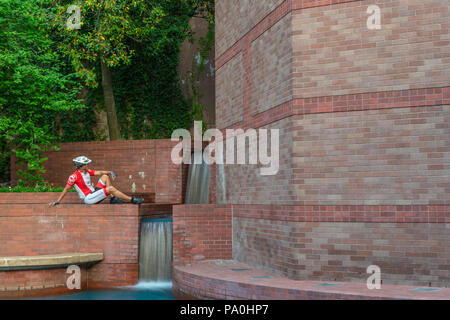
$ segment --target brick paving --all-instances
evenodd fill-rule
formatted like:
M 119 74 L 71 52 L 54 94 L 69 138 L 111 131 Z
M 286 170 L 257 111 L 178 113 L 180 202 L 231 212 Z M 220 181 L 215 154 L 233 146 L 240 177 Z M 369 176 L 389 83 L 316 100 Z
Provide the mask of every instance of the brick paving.
M 184 266 L 175 266 L 173 273 L 173 286 L 175 290 L 201 298 L 224 299 L 266 299 L 283 300 L 290 299 L 313 300 L 330 299 L 337 300 L 376 299 L 391 300 L 395 299 L 408 300 L 450 300 L 450 288 L 439 288 L 391 285 L 382 285 L 380 290 L 371 290 L 367 288 L 366 283 L 334 282 L 326 281 L 301 281 L 288 279 L 234 260 L 207 260 Z

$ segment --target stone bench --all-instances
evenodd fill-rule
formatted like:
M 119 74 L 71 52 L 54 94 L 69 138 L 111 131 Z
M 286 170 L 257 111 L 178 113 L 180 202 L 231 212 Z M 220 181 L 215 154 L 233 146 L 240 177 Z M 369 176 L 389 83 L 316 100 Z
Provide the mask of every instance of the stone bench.
M 70 253 L 50 255 L 28 256 L 4 257 L 0 257 L 0 271 L 24 270 L 37 269 L 42 269 L 66 267 L 72 265 L 85 265 L 90 266 L 103 260 L 105 255 L 102 253 Z

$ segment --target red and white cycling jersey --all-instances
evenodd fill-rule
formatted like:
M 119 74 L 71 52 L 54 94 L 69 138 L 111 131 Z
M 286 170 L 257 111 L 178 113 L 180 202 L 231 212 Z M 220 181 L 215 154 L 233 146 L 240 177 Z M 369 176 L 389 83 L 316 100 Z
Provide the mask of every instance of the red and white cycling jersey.
M 76 172 L 69 177 L 67 184 L 74 187 L 77 191 L 81 199 L 83 199 L 92 192 L 96 189 L 92 186 L 90 176 L 93 176 L 95 172 L 94 170 L 87 170 L 87 172 L 82 172 L 78 169 Z

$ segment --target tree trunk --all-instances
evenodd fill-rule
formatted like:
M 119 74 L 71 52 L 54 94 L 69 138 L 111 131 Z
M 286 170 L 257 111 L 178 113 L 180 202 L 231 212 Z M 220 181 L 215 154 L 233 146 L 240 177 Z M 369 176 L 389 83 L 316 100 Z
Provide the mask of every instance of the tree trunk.
M 117 117 L 115 106 L 115 102 L 113 90 L 112 86 L 112 82 L 111 73 L 109 67 L 103 62 L 101 62 L 102 80 L 102 85 L 104 97 L 105 107 L 107 115 L 109 134 L 110 140 L 120 140 L 121 138 Z

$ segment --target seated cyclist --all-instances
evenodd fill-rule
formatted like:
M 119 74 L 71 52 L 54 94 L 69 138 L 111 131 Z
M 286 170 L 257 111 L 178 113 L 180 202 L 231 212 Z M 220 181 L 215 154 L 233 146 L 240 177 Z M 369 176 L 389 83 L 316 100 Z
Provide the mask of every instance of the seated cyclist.
M 120 203 L 129 202 L 135 204 L 141 204 L 145 199 L 130 197 L 115 188 L 111 183 L 110 175 L 114 177 L 114 173 L 111 171 L 101 171 L 89 169 L 87 165 L 93 161 L 84 156 L 81 156 L 73 159 L 73 162 L 77 169 L 69 178 L 66 186 L 57 201 L 51 203 L 48 205 L 53 206 L 58 205 L 62 200 L 71 187 L 74 187 L 85 204 L 96 204 L 101 202 L 106 199 L 109 195 L 113 195 L 109 203 Z M 91 185 L 91 176 L 101 176 L 95 188 Z

